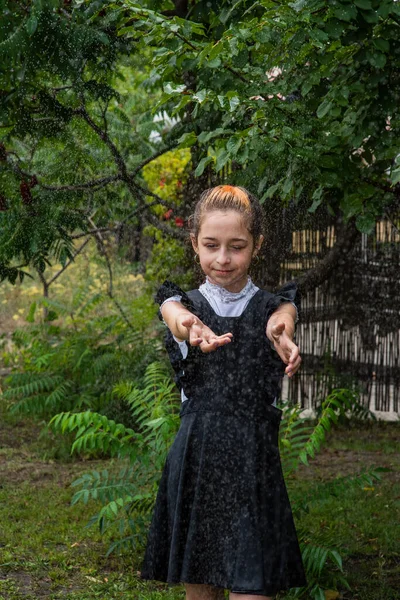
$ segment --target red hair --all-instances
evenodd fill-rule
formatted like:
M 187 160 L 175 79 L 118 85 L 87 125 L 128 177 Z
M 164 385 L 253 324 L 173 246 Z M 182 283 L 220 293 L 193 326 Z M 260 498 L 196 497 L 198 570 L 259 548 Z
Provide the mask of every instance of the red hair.
M 239 186 L 225 185 L 220 185 L 204 191 L 196 205 L 194 213 L 189 220 L 191 232 L 197 239 L 201 227 L 201 223 L 205 213 L 215 211 L 226 211 L 233 210 L 240 213 L 246 221 L 246 226 L 253 237 L 254 241 L 258 241 L 263 232 L 263 227 L 264 217 L 262 208 L 257 198 L 244 188 Z

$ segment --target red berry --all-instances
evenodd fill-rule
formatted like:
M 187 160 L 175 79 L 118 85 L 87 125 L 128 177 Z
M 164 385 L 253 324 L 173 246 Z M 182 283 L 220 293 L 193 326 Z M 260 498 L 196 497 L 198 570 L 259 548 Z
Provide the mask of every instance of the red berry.
M 183 227 L 184 225 L 184 220 L 180 217 L 176 217 L 175 219 L 175 223 L 177 227 Z
M 171 217 L 173 213 L 173 211 L 174 210 L 170 209 L 168 210 L 164 213 L 163 217 L 165 220 L 169 220 Z

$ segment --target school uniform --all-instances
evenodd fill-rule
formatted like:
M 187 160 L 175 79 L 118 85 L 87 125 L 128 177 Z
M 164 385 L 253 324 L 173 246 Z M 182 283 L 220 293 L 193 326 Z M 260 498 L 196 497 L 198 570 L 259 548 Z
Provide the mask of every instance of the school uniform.
M 161 304 L 170 299 L 178 299 L 218 335 L 229 332 L 233 334 L 232 342 L 209 353 L 204 353 L 197 347 L 175 340 L 168 329 L 166 345 L 181 393 L 180 428 L 169 452 L 161 479 L 141 573 L 142 578 L 177 583 L 209 584 L 235 592 L 269 596 L 286 589 L 307 585 L 290 505 L 282 473 L 278 447 L 278 434 L 282 411 L 275 406 L 285 367 L 266 336 L 265 330 L 268 318 L 282 302 L 299 303 L 295 284 L 288 284 L 276 295 L 256 287 L 250 279 L 244 289 L 237 295 L 207 281 L 199 289 L 185 293 L 173 283 L 165 282 L 158 292 L 155 300 Z

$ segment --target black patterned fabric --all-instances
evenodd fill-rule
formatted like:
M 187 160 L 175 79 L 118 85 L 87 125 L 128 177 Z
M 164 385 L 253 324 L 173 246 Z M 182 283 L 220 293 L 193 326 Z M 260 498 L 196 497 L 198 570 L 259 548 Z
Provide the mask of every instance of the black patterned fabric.
M 278 436 L 281 413 L 272 403 L 278 391 L 285 366 L 273 350 L 265 334 L 266 320 L 283 301 L 298 301 L 295 285 L 285 286 L 276 296 L 261 289 L 255 294 L 240 317 L 219 317 L 197 289 L 185 294 L 172 284 L 163 284 L 163 291 L 157 295 L 159 301 L 178 294 L 216 334 L 233 332 L 233 342 L 206 355 L 197 347 L 189 346 L 187 357 L 176 370 L 178 381 L 189 398 L 180 406 L 181 426 L 169 453 L 161 479 L 141 574 L 142 578 L 169 582 L 204 583 L 233 591 L 257 595 L 272 595 L 281 590 L 302 586 L 306 583 L 299 547 L 281 467 L 278 446 Z

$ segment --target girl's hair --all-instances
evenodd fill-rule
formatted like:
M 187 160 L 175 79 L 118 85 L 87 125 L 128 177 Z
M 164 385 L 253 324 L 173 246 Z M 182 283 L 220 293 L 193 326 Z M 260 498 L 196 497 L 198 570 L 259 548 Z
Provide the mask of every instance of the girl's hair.
M 196 204 L 194 214 L 190 217 L 188 222 L 192 234 L 197 238 L 199 234 L 203 218 L 205 213 L 218 210 L 223 211 L 233 210 L 242 214 L 246 221 L 246 226 L 256 242 L 262 234 L 264 229 L 264 216 L 262 208 L 257 198 L 244 188 L 239 186 L 224 185 L 220 185 L 206 190 L 201 195 L 199 200 Z

